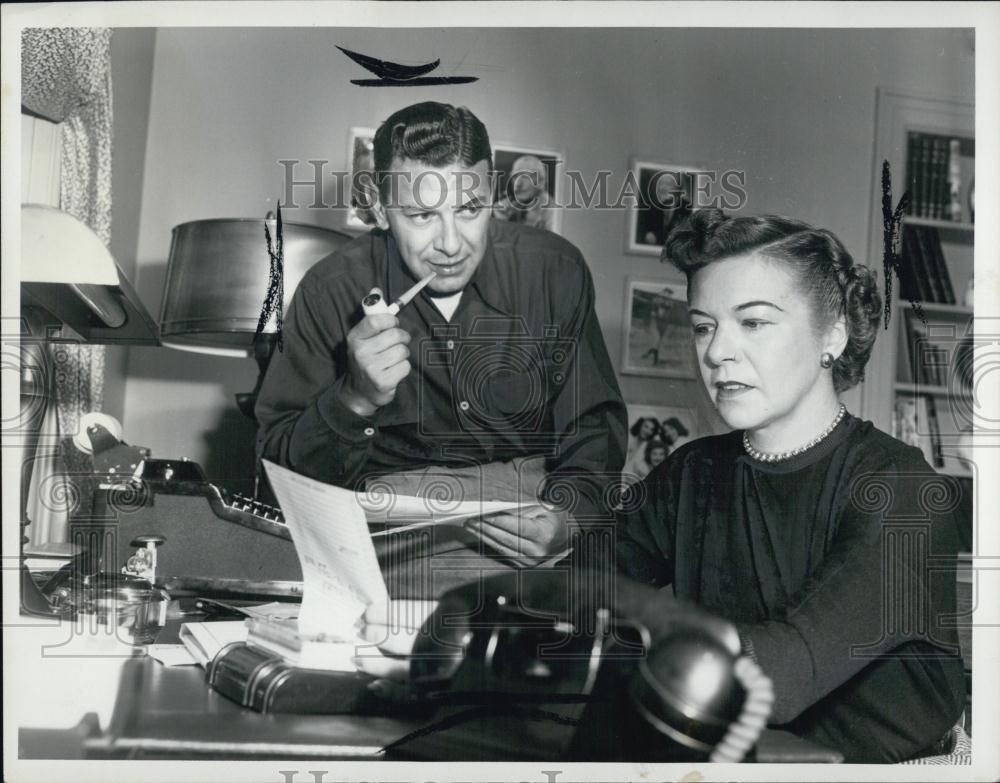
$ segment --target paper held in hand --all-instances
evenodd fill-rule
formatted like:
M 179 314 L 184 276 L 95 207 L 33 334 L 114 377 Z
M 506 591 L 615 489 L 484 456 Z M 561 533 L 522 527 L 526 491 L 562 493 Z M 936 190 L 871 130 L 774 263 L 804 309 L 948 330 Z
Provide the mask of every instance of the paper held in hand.
M 448 497 L 420 497 L 391 493 L 365 492 L 356 494 L 358 504 L 363 508 L 368 522 L 392 526 L 392 530 L 372 534 L 377 536 L 406 529 L 438 524 L 460 524 L 464 521 L 502 512 L 537 508 L 541 505 L 536 502 L 525 502 L 474 500 L 458 500 Z
M 264 460 L 268 478 L 280 505 L 299 558 L 303 574 L 303 597 L 297 631 L 303 643 L 314 641 L 324 644 L 340 642 L 365 646 L 370 654 L 378 655 L 377 650 L 358 638 L 359 622 L 364 614 L 373 607 L 375 615 L 393 617 L 395 608 L 408 617 L 420 616 L 417 627 L 436 602 L 390 601 L 372 540 L 368 522 L 393 525 L 391 532 L 431 524 L 448 524 L 499 512 L 538 507 L 536 503 L 473 500 L 443 503 L 433 499 L 393 494 L 357 493 L 311 479 Z M 262 627 L 259 633 L 251 632 L 250 641 L 272 648 L 277 637 L 265 640 Z M 299 651 L 289 651 L 289 660 L 304 665 L 298 659 L 306 650 L 304 646 Z M 273 626 L 275 633 L 286 634 L 287 630 Z M 284 644 L 280 649 L 287 650 L 295 645 Z M 309 651 L 310 661 L 317 658 Z
M 369 606 L 379 603 L 388 604 L 389 596 L 369 533 L 365 512 L 353 492 L 308 478 L 265 460 L 264 464 L 268 478 L 280 505 L 300 561 L 303 574 L 303 598 L 298 620 L 301 635 L 351 641 L 357 637 L 356 624 Z

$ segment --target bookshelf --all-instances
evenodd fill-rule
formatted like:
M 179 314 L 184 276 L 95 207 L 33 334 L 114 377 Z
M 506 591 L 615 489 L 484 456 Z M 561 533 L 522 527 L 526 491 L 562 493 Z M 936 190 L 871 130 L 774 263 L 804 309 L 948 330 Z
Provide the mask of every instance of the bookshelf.
M 955 510 L 962 550 L 975 551 L 973 527 L 974 481 L 978 480 L 975 463 L 968 458 L 973 402 L 961 375 L 971 376 L 971 353 L 967 351 L 973 334 L 974 310 L 966 304 L 965 289 L 973 278 L 975 227 L 968 201 L 968 188 L 975 171 L 975 107 L 971 101 L 878 90 L 872 178 L 872 209 L 868 243 L 868 265 L 877 270 L 884 291 L 881 171 L 883 160 L 889 160 L 892 176 L 892 200 L 894 208 L 905 190 L 921 187 L 911 180 L 920 164 L 919 153 L 910 147 L 915 138 L 947 139 L 950 151 L 954 139 L 962 156 L 955 179 L 961 181 L 959 209 L 952 209 L 951 188 L 940 181 L 941 171 L 946 170 L 939 158 L 938 182 L 922 192 L 920 200 L 903 219 L 904 267 L 946 275 L 950 284 L 912 286 L 906 292 L 920 301 L 923 323 L 905 297 L 901 298 L 905 282 L 894 279 L 890 327 L 878 335 L 860 392 L 860 414 L 888 434 L 901 435 L 900 408 L 916 408 L 916 439 L 935 470 L 955 481 L 961 489 L 960 506 Z M 956 587 L 960 643 L 965 665 L 967 689 L 967 714 L 971 714 L 972 644 L 967 622 L 973 594 L 970 568 L 960 569 Z M 962 554 L 959 561 L 968 564 L 971 556 Z
M 972 102 L 879 89 L 872 188 L 874 198 L 868 248 L 868 264 L 877 270 L 884 291 L 882 261 L 881 174 L 882 160 L 890 161 L 893 206 L 908 188 L 915 197 L 902 226 L 904 278 L 894 280 L 891 324 L 877 339 L 861 391 L 861 415 L 886 432 L 920 445 L 932 466 L 945 475 L 973 478 L 974 466 L 962 456 L 970 423 L 968 393 L 960 371 L 960 345 L 973 334 L 973 310 L 965 304 L 966 289 L 973 277 L 974 218 L 969 207 L 968 193 L 975 166 L 975 116 Z M 900 423 L 901 412 L 919 417 L 909 428 Z M 921 321 L 908 300 L 918 300 L 924 317 Z M 958 152 L 957 161 L 948 154 Z
M 959 235 L 966 235 L 971 243 L 974 232 L 974 223 L 966 222 L 958 222 L 929 218 L 924 218 L 908 215 L 903 218 L 905 224 L 935 228 L 942 231 L 955 233 Z

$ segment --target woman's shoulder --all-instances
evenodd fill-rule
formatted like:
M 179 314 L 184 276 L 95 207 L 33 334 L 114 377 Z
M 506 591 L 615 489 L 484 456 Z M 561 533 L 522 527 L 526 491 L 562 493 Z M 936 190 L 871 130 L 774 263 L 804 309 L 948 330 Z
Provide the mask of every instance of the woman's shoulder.
M 684 472 L 693 468 L 709 467 L 713 465 L 730 464 L 741 452 L 742 448 L 740 431 L 733 431 L 721 435 L 707 436 L 689 440 L 670 452 L 664 464 L 671 472 L 676 471 Z
M 927 462 L 922 451 L 918 448 L 907 444 L 877 428 L 871 421 L 854 418 L 851 423 L 852 430 L 845 444 L 858 466 L 871 470 L 888 469 L 935 473 L 933 469 Z

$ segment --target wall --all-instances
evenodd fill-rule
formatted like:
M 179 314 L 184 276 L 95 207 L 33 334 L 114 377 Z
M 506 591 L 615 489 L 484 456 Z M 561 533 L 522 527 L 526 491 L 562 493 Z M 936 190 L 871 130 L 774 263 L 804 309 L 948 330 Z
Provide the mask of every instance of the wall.
M 568 165 L 589 178 L 604 167 L 623 177 L 631 154 L 651 160 L 747 171 L 748 212 L 782 212 L 833 229 L 860 260 L 864 258 L 870 219 L 877 209 L 870 199 L 876 85 L 936 94 L 973 95 L 973 54 L 963 31 L 635 30 L 502 30 L 162 29 L 157 32 L 138 239 L 138 290 L 151 312 L 157 315 L 172 227 L 185 221 L 215 217 L 263 217 L 283 191 L 279 159 L 326 159 L 336 168 L 345 162 L 349 126 L 374 125 L 398 107 L 417 100 L 442 99 L 467 105 L 484 120 L 494 140 L 564 151 Z M 189 456 L 206 463 L 221 481 L 245 474 L 252 431 L 235 411 L 232 394 L 252 388 L 256 369 L 250 360 L 207 358 L 161 349 L 130 349 L 124 423 L 128 437 L 164 456 Z M 597 288 L 597 309 L 613 361 L 619 363 L 624 286 L 627 275 L 670 275 L 655 259 L 624 254 L 625 215 L 621 211 L 591 210 L 566 212 L 562 232 L 580 247 L 591 265 Z M 443 72 L 480 76 L 474 85 L 444 88 L 361 89 L 348 82 L 366 74 L 334 48 L 335 44 L 408 63 L 441 57 Z M 695 405 L 702 396 L 699 383 L 624 376 L 620 379 L 627 402 Z M 286 219 L 340 228 L 342 212 L 302 209 L 288 211 Z
M 113 127 L 112 164 L 112 226 L 110 252 L 129 280 L 135 282 L 137 267 L 136 262 L 152 81 L 155 30 L 148 28 L 119 28 L 114 31 L 111 42 Z M 123 421 L 127 385 L 125 381 L 128 349 L 120 346 L 108 346 L 106 356 L 106 374 L 104 410 Z

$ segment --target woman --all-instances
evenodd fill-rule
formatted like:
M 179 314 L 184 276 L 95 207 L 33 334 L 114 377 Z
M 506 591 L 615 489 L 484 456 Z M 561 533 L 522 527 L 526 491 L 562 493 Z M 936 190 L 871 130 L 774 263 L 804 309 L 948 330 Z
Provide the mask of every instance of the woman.
M 657 466 L 666 460 L 669 450 L 665 442 L 656 437 L 647 441 L 644 447 L 637 449 L 633 459 L 629 461 L 623 473 L 623 477 L 628 485 L 641 481 Z
M 653 417 L 639 417 L 631 427 L 629 431 L 630 436 L 628 446 L 627 455 L 629 459 L 637 451 L 641 452 L 645 448 L 645 444 L 658 436 L 660 427 L 658 421 Z
M 658 439 L 660 432 L 660 425 L 655 417 L 639 417 L 629 430 L 630 434 L 625 464 L 623 468 L 626 484 L 630 484 L 642 479 L 648 474 L 649 468 L 645 463 L 646 445 L 653 440 Z
M 700 210 L 670 234 L 663 255 L 687 276 L 690 316 L 703 383 L 731 433 L 687 442 L 633 490 L 646 498 L 622 518 L 618 565 L 630 576 L 655 585 L 672 585 L 675 594 L 733 622 L 739 630 L 745 653 L 755 658 L 775 684 L 776 700 L 771 723 L 843 753 L 848 762 L 898 761 L 942 752 L 940 743 L 963 712 L 965 683 L 954 630 L 942 627 L 941 617 L 954 611 L 954 558 L 957 548 L 949 481 L 933 472 L 919 453 L 846 412 L 837 395 L 861 381 L 883 312 L 873 273 L 856 264 L 834 235 L 782 217 L 730 218 L 718 210 Z
M 507 184 L 507 193 L 497 200 L 494 206 L 494 217 L 510 222 L 523 223 L 530 226 L 554 231 L 554 212 L 548 190 L 548 173 L 545 163 L 539 158 L 533 155 L 524 155 L 517 158 L 512 165 L 510 177 Z
M 689 432 L 682 422 L 676 417 L 671 417 L 664 420 L 661 424 L 661 430 L 664 440 L 671 450 L 675 450 L 689 440 Z
M 666 443 L 660 440 L 651 440 L 647 445 L 645 451 L 645 461 L 648 466 L 650 471 L 665 461 L 669 452 L 669 448 Z

